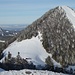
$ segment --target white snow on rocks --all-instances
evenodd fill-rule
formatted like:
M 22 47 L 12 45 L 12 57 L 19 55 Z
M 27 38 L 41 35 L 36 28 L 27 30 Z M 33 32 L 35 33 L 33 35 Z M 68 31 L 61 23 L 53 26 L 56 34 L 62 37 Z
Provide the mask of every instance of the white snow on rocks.
M 75 11 L 70 8 L 66 6 L 62 6 L 62 7 L 66 13 L 67 16 L 70 22 L 73 24 L 73 25 L 75 29 Z
M 12 57 L 16 57 L 19 51 L 20 53 L 20 55 L 21 57 L 27 59 L 25 58 L 29 58 L 28 62 L 29 61 L 32 61 L 35 65 L 39 65 L 44 66 L 45 64 L 45 60 L 48 56 L 52 57 L 52 55 L 47 53 L 43 46 L 41 41 L 39 41 L 43 39 L 42 38 L 41 36 L 43 35 L 39 33 L 41 32 L 38 32 L 38 36 L 34 37 L 33 37 L 30 39 L 23 40 L 20 42 L 16 41 L 11 44 L 5 49 L 3 53 L 4 53 L 6 57 L 8 53 L 9 52 L 9 50 L 12 55 Z M 54 65 L 57 66 L 61 66 L 59 62 L 58 64 L 53 58 L 51 58 Z M 3 62 L 4 57 L 2 60 Z
M 75 66 L 73 65 L 71 65 L 67 67 L 66 70 L 68 71 L 72 70 L 75 74 Z
M 16 70 L 10 71 L 6 71 L 0 72 L 0 75 L 67 75 L 69 74 L 58 73 L 50 71 L 46 71 L 38 70 L 29 70 L 26 69 L 17 71 Z

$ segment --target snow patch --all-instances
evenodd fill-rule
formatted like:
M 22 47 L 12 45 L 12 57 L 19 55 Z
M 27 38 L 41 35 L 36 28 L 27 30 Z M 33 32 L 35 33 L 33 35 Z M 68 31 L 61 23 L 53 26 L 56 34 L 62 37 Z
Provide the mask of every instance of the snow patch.
M 3 32 L 2 35 L 3 36 L 4 36 Z
M 3 43 L 6 41 L 0 40 L 0 42 L 4 42 Z
M 17 71 L 16 70 L 10 71 L 6 71 L 0 72 L 0 75 L 67 75 L 69 74 L 58 73 L 50 71 L 46 71 L 38 70 L 31 70 L 26 69 Z
M 8 33 L 10 31 L 5 31 Z
M 60 63 L 56 62 L 53 58 L 51 58 L 54 65 L 54 67 L 62 67 Z
M 74 73 L 75 69 L 75 66 L 73 65 L 74 66 L 69 66 L 65 69 L 69 71 L 72 70 Z

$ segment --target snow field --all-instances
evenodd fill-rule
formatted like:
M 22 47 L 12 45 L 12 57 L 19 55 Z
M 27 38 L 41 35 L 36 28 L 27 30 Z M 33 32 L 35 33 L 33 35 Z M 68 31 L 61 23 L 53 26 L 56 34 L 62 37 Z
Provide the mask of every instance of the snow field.
M 46 71 L 38 70 L 33 70 L 23 69 L 25 70 L 15 71 L 17 70 L 10 71 L 12 70 L 8 71 L 4 71 L 0 72 L 0 75 L 67 75 L 69 74 L 58 73 L 50 71 Z

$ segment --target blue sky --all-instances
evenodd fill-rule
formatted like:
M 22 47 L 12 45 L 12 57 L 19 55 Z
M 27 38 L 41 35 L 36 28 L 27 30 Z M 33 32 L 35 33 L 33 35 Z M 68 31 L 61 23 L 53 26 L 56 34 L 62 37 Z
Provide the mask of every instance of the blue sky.
M 73 8 L 74 10 L 75 8 L 75 0 L 0 0 L 0 24 L 30 24 L 34 21 L 40 17 L 46 12 L 52 8 L 56 7 L 57 6 L 61 6 L 66 5 Z

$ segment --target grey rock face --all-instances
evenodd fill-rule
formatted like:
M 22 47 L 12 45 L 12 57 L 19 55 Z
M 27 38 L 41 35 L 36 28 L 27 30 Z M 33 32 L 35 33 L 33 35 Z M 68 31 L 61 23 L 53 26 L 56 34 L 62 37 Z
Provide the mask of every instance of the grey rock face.
M 38 35 L 38 31 L 40 31 L 42 34 L 42 39 L 43 37 L 42 43 L 47 52 L 52 54 L 52 57 L 63 66 L 65 66 L 69 64 L 75 64 L 75 28 L 74 30 L 73 26 L 68 19 L 65 12 L 62 8 L 63 7 L 57 7 L 53 9 L 52 9 L 45 13 L 42 17 L 38 19 L 22 31 L 20 36 L 18 37 L 18 41 L 20 41 L 24 39 L 28 39 L 26 38 L 30 39 L 32 36 L 36 36 Z

